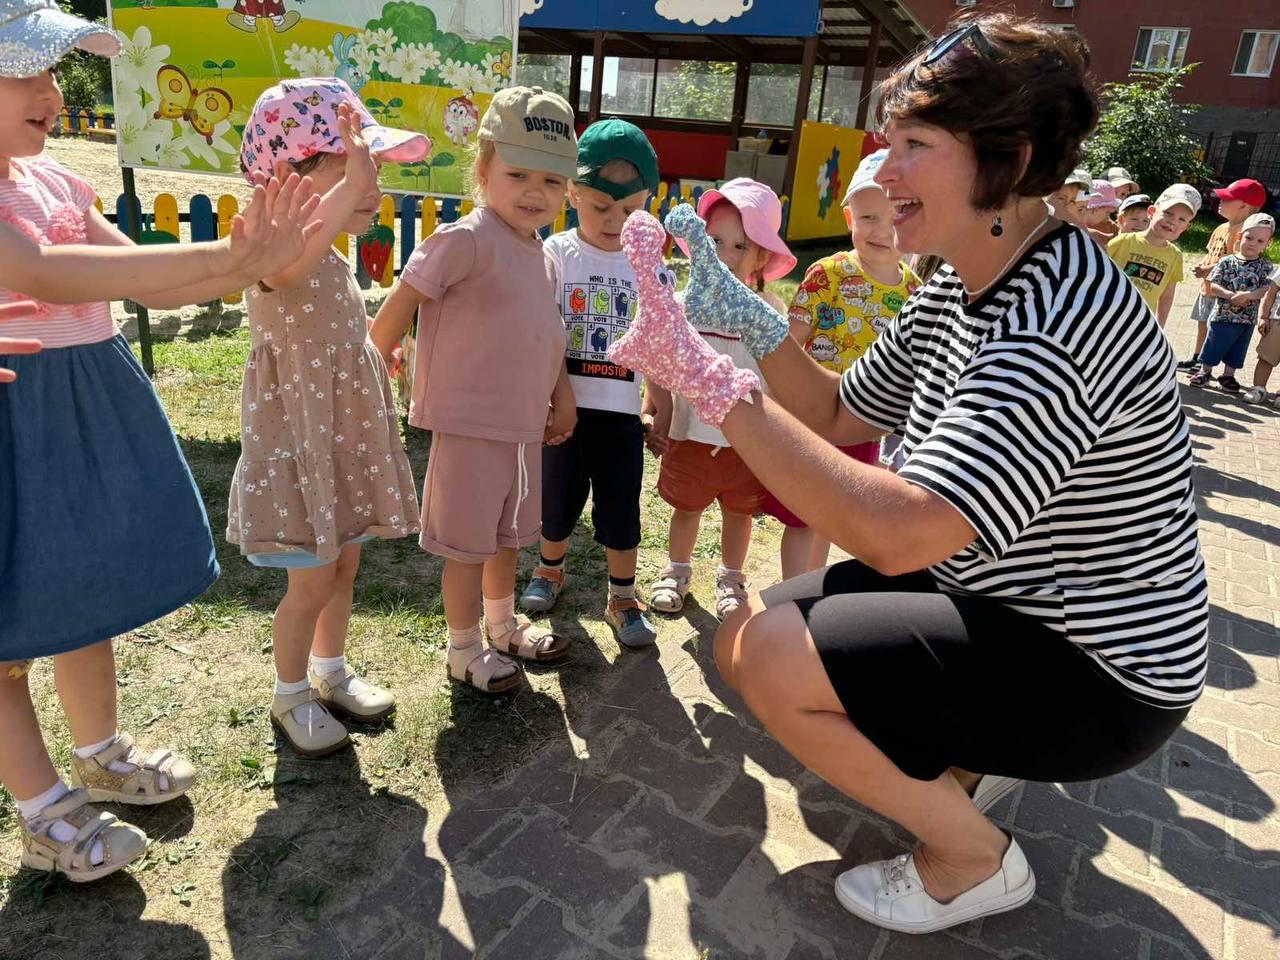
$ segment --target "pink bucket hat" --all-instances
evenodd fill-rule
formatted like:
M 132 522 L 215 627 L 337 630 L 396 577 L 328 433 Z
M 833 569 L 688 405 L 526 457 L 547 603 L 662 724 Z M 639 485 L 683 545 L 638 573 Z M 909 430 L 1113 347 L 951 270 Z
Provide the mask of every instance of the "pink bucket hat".
M 1116 195 L 1115 186 L 1107 180 L 1101 179 L 1092 180 L 1091 195 L 1087 202 L 1087 209 L 1091 210 L 1104 209 L 1115 210 L 1119 208 L 1120 202 Z
M 263 91 L 256 102 L 246 123 L 241 150 L 241 168 L 247 180 L 258 170 L 271 175 L 278 161 L 298 161 L 318 153 L 345 153 L 336 124 L 338 105 L 348 102 L 357 116 L 361 131 L 373 154 L 387 162 L 412 162 L 423 159 L 431 152 L 432 143 L 426 135 L 379 124 L 348 85 L 339 78 L 304 78 L 283 81 Z
M 749 178 L 736 178 L 702 194 L 697 205 L 697 214 L 705 220 L 712 206 L 721 200 L 729 201 L 739 212 L 747 238 L 771 253 L 762 270 L 765 281 L 777 279 L 786 275 L 795 267 L 797 260 L 780 236 L 782 209 L 779 198 L 769 187 Z M 682 241 L 677 240 L 683 250 L 688 253 Z

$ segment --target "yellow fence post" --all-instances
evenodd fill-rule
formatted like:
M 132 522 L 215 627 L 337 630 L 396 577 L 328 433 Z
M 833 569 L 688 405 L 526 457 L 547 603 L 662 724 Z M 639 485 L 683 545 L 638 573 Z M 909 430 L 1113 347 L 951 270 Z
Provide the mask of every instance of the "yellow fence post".
M 165 193 L 157 196 L 154 203 L 154 230 L 170 233 L 177 240 L 181 240 L 179 212 L 177 200 L 173 195 Z
M 383 195 L 379 205 L 378 222 L 391 228 L 394 239 L 395 229 L 395 202 L 391 196 Z M 395 265 L 398 261 L 396 244 L 393 238 L 391 255 L 388 259 L 383 276 L 377 280 L 382 288 L 388 288 L 393 284 Z
M 474 202 L 469 198 L 463 200 L 460 206 L 460 218 L 468 215 L 474 208 Z
M 341 233 L 336 236 L 332 247 L 345 259 L 350 260 L 350 235 L 346 233 Z
M 217 200 L 217 229 L 219 238 L 224 237 L 230 233 L 234 219 L 238 212 L 238 203 L 234 196 L 224 194 Z M 239 303 L 242 299 L 242 291 L 236 290 L 223 295 L 222 300 L 227 304 Z
M 422 201 L 419 239 L 424 240 L 435 232 L 437 224 L 437 218 L 436 203 L 433 197 L 425 196 Z

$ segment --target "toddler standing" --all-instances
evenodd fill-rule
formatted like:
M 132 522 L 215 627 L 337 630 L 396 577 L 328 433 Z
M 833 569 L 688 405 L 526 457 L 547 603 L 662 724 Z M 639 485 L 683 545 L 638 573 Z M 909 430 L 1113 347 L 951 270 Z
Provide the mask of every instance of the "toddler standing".
M 650 384 L 645 399 L 654 417 L 653 431 L 663 452 L 657 492 L 674 508 L 669 531 L 669 562 L 651 588 L 652 608 L 668 613 L 680 612 L 691 584 L 691 561 L 703 511 L 714 501 L 719 501 L 722 516 L 721 555 L 715 585 L 715 614 L 722 620 L 747 600 L 745 565 L 751 538 L 753 515 L 763 507 L 765 490 L 718 429 L 702 421 L 688 401 Z M 697 208 L 720 261 L 780 314 L 786 309 L 781 300 L 764 289 L 765 282 L 787 275 L 797 262 L 779 235 L 782 211 L 779 199 L 768 186 L 747 178 L 737 178 L 703 194 Z M 701 324 L 697 331 L 714 350 L 730 357 L 739 368 L 760 372 L 740 336 Z M 703 282 L 697 257 L 691 260 L 690 289 Z M 683 238 L 677 240 L 688 253 Z
M 182 245 L 162 252 L 137 249 L 96 210 L 91 186 L 42 152 L 64 103 L 52 68 L 72 46 L 107 56 L 120 52 L 120 37 L 105 28 L 63 13 L 52 1 L 6 5 L 0 25 L 0 244 L 0 313 L 5 319 L 0 355 L 0 726 L 0 780 L 17 803 L 23 865 L 83 882 L 110 875 L 146 853 L 146 834 L 91 805 L 91 800 L 150 806 L 180 797 L 192 787 L 196 774 L 189 761 L 168 749 L 145 753 L 119 727 L 113 640 L 198 598 L 219 574 L 202 500 L 154 389 L 116 328 L 107 302 L 79 302 L 95 296 L 129 296 L 156 308 L 208 301 L 294 256 L 302 247 L 296 179 L 281 188 L 259 189 L 228 243 Z M 71 790 L 53 767 L 31 699 L 27 676 L 34 657 L 52 657 L 57 690 L 72 736 Z
M 838 373 L 849 367 L 862 356 L 921 283 L 903 262 L 896 246 L 892 223 L 893 209 L 883 188 L 873 178 L 889 151 L 881 150 L 862 158 L 843 200 L 844 216 L 851 232 L 852 250 L 821 259 L 812 264 L 797 290 L 788 315 L 793 335 L 817 363 Z M 783 580 L 826 566 L 830 545 L 773 495 L 767 494 L 763 509 L 785 525 L 780 551 Z M 839 448 L 853 459 L 873 465 L 879 462 L 879 441 Z
M 578 140 L 577 176 L 568 186 L 569 201 L 578 212 L 578 226 L 551 237 L 544 246 L 553 277 L 557 305 L 568 329 L 567 367 L 578 413 L 573 435 L 562 444 L 547 447 L 542 454 L 542 503 L 543 525 L 540 562 L 520 602 L 527 611 L 551 610 L 565 582 L 565 559 L 570 537 L 590 494 L 595 539 L 605 548 L 608 562 L 608 595 L 604 616 L 623 646 L 640 647 L 655 643 L 657 635 L 635 593 L 637 553 L 641 536 L 640 501 L 644 461 L 644 427 L 640 418 L 640 383 L 634 372 L 607 361 L 607 347 L 626 332 L 636 304 L 635 273 L 621 245 L 622 224 L 631 213 L 641 208 L 658 183 L 658 158 L 642 131 L 628 121 L 612 118 L 589 125 Z
M 1137 288 L 1163 330 L 1175 296 L 1177 284 L 1183 277 L 1183 254 L 1174 244 L 1195 218 L 1201 206 L 1200 193 L 1188 184 L 1174 184 L 1161 193 L 1153 205 L 1148 208 L 1150 224 L 1142 233 L 1121 233 L 1106 244 L 1108 253 Z
M 1245 362 L 1248 344 L 1259 315 L 1259 302 L 1267 292 L 1273 265 L 1263 253 L 1274 234 L 1275 221 L 1269 214 L 1256 213 L 1243 221 L 1237 252 L 1223 257 L 1208 274 L 1207 281 L 1214 300 L 1209 320 L 1209 331 L 1200 352 L 1201 370 L 1190 379 L 1191 386 L 1203 386 L 1208 382 L 1217 363 L 1225 361 L 1225 373 L 1217 382 L 1227 392 L 1238 392 L 1242 389 L 1234 374 Z
M 1150 225 L 1151 198 L 1144 194 L 1131 194 L 1120 202 L 1117 214 L 1118 233 L 1143 233 Z
M 375 320 L 372 337 L 385 357 L 389 357 L 417 312 L 418 328 L 410 424 L 432 431 L 432 445 L 423 492 L 422 548 L 445 558 L 441 589 L 450 640 L 447 661 L 449 677 L 489 693 L 503 693 L 520 685 L 523 673 L 513 657 L 536 661 L 559 659 L 569 650 L 569 640 L 536 627 L 515 612 L 514 588 L 519 547 L 538 543 L 541 525 L 541 456 L 543 440 L 561 441 L 572 432 L 576 414 L 565 362 L 566 336 L 539 230 L 553 223 L 563 206 L 567 180 L 578 173 L 573 111 L 563 98 L 536 87 L 511 87 L 496 93 L 482 120 L 473 171 L 478 208 L 455 223 L 442 225 L 416 249 Z M 481 631 L 481 603 L 489 645 Z
M 359 678 L 345 660 L 345 647 L 362 542 L 418 532 L 418 512 L 411 470 L 403 448 L 386 366 L 370 341 L 364 301 L 349 264 L 331 248 L 338 232 L 364 233 L 378 208 L 377 170 L 380 159 L 410 162 L 426 155 L 431 147 L 425 136 L 380 126 L 341 79 L 286 80 L 264 91 L 251 112 L 240 154 L 245 175 L 270 174 L 281 180 L 292 171 L 309 175 L 321 199 L 315 215 L 325 226 L 310 237 L 302 257 L 246 290 L 245 303 L 252 343 L 242 388 L 241 453 L 230 490 L 227 536 L 255 566 L 286 571 L 289 585 L 272 621 L 276 682 L 270 714 L 273 725 L 303 756 L 322 756 L 348 744 L 348 733 L 333 711 L 363 723 L 384 718 L 395 708 L 392 694 Z M 310 110 L 316 126 L 284 126 L 299 105 Z

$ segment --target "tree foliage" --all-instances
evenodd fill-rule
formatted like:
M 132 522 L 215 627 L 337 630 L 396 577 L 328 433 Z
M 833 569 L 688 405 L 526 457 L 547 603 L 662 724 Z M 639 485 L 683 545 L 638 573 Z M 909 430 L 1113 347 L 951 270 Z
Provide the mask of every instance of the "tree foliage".
M 659 76 L 654 114 L 660 116 L 719 121 L 731 119 L 736 63 L 721 61 L 681 61 L 675 68 Z
M 1174 70 L 1131 75 L 1130 82 L 1105 84 L 1102 91 L 1102 113 L 1095 133 L 1085 146 L 1088 168 L 1097 176 L 1109 166 L 1124 166 L 1153 198 L 1173 182 L 1200 183 L 1211 175 L 1200 156 L 1200 144 L 1190 131 L 1190 122 L 1201 107 L 1197 104 L 1177 103 L 1175 98 L 1195 64 Z

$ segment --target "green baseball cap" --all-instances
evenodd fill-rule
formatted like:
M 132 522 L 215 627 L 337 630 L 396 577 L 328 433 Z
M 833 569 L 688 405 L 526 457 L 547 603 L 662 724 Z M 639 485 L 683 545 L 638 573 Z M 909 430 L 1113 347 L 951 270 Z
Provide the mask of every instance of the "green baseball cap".
M 653 191 L 660 181 L 657 155 L 642 130 L 630 122 L 617 118 L 610 118 L 593 123 L 585 129 L 578 139 L 578 169 L 575 182 L 601 191 L 617 200 L 642 191 Z M 600 170 L 610 162 L 619 159 L 631 163 L 639 173 L 638 177 L 624 183 L 619 183 L 600 177 Z

